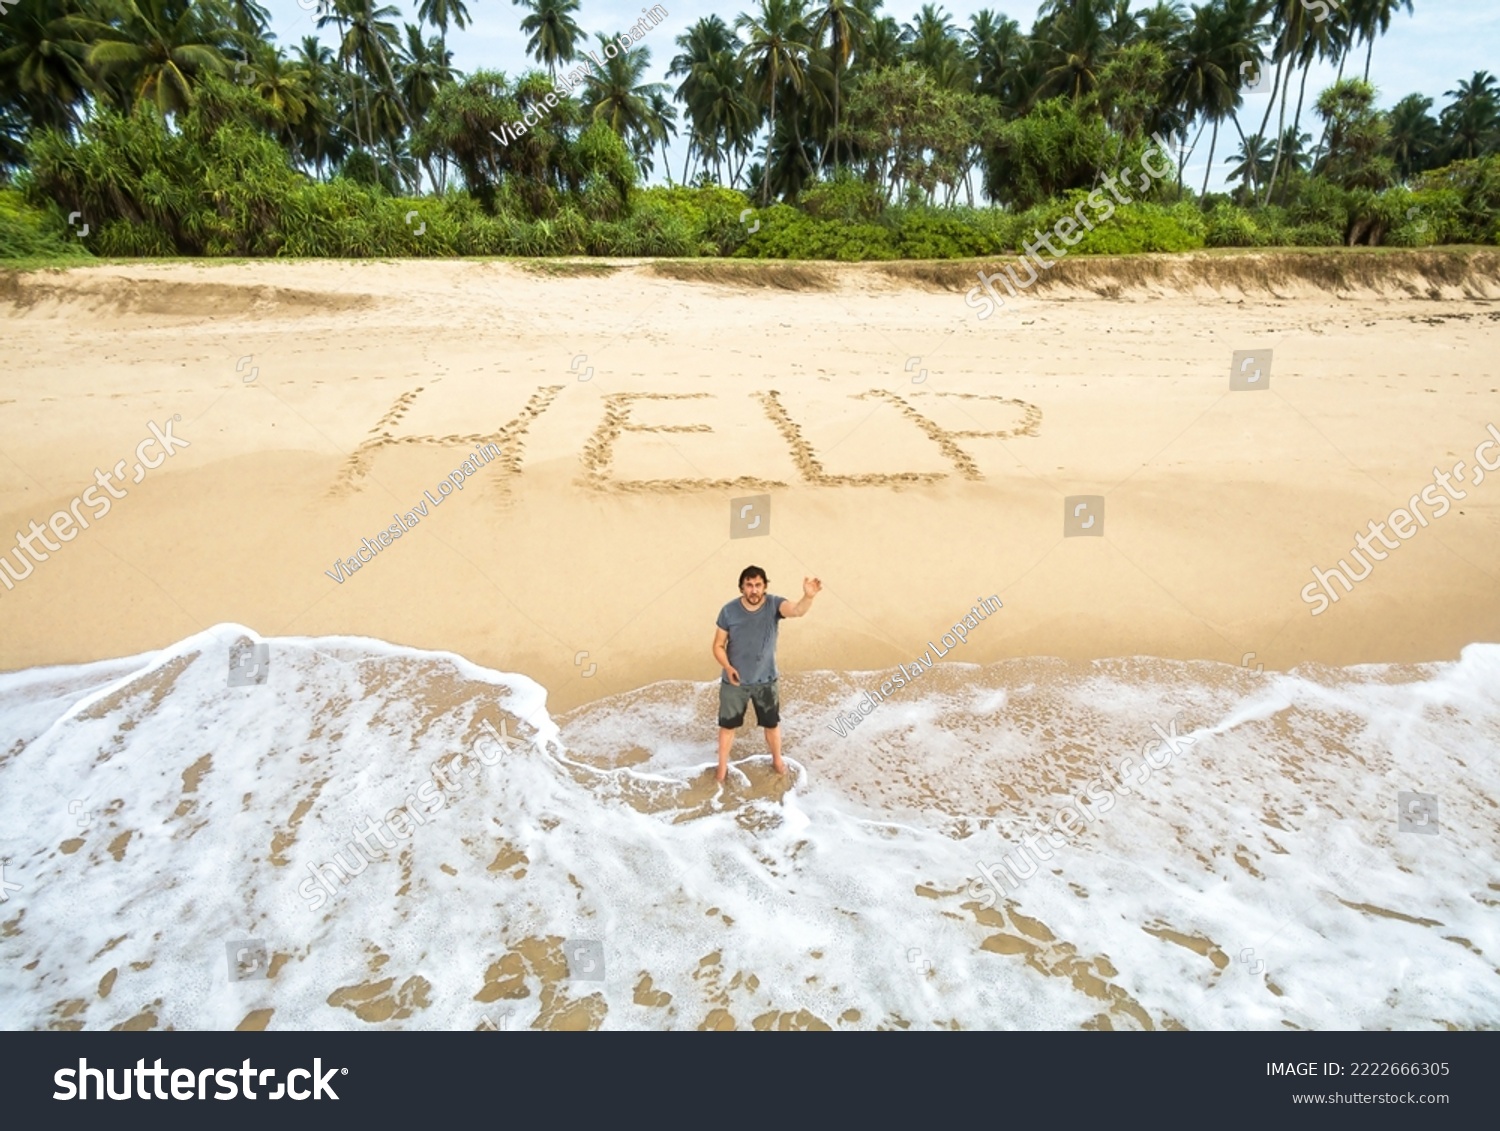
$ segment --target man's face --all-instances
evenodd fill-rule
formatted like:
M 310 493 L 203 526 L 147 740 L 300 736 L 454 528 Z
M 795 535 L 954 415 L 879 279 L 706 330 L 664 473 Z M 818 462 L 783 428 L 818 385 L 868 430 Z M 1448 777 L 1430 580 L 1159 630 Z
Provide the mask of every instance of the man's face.
M 756 577 L 746 579 L 741 587 L 745 603 L 753 608 L 764 600 L 766 592 L 766 583 L 764 579 Z

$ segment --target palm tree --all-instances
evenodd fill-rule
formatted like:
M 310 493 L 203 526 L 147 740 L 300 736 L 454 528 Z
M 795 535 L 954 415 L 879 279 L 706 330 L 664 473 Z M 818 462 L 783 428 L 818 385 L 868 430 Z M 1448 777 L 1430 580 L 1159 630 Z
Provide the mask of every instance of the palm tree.
M 576 56 L 576 45 L 583 33 L 571 15 L 579 9 L 579 0 L 513 0 L 514 4 L 525 6 L 531 13 L 522 20 L 520 29 L 530 34 L 526 48 L 531 55 L 546 66 L 555 82 L 557 64 L 571 62 Z
M 1283 166 L 1287 171 L 1305 171 L 1308 167 L 1311 154 L 1309 148 L 1312 138 L 1311 133 L 1294 131 L 1290 126 L 1283 135 L 1279 143 Z
M 1186 25 L 1178 49 L 1177 72 L 1170 86 L 1169 99 L 1184 108 L 1189 122 L 1200 115 L 1213 129 L 1201 196 L 1207 194 L 1220 124 L 1240 106 L 1241 65 L 1255 60 L 1258 54 L 1256 25 L 1261 14 L 1253 0 L 1218 0 L 1202 5 L 1194 5 L 1190 22 Z
M 675 40 L 680 52 L 671 59 L 667 78 L 683 78 L 674 97 L 684 103 L 689 124 L 689 136 L 682 178 L 686 183 L 689 176 L 688 164 L 696 153 L 705 157 L 714 142 L 705 127 L 707 118 L 704 112 L 707 91 L 712 79 L 715 58 L 722 53 L 738 49 L 740 45 L 720 16 L 713 15 L 699 19 Z
M 290 60 L 277 51 L 265 49 L 253 65 L 254 74 L 250 85 L 259 96 L 274 108 L 279 118 L 283 118 L 291 127 L 300 124 L 308 112 L 315 97 L 311 87 L 311 78 L 307 70 L 294 60 Z
M 424 120 L 440 88 L 445 84 L 455 81 L 458 72 L 452 67 L 452 54 L 441 35 L 423 41 L 419 25 L 405 24 L 407 40 L 406 53 L 409 61 L 400 68 L 400 89 L 402 97 L 417 124 Z M 441 157 L 439 164 L 441 175 L 435 175 L 429 160 L 422 161 L 429 178 L 440 193 L 446 188 L 447 157 Z
M 1252 133 L 1243 139 L 1243 143 L 1239 152 L 1225 159 L 1226 163 L 1237 163 L 1225 178 L 1230 181 L 1240 180 L 1253 201 L 1258 194 L 1258 187 L 1269 175 L 1273 162 L 1274 146 L 1258 133 Z
M 321 178 L 325 161 L 341 161 L 348 151 L 345 136 L 338 130 L 330 112 L 330 107 L 338 93 L 339 73 L 332 50 L 321 43 L 316 36 L 308 35 L 303 38 L 297 50 L 296 62 L 308 77 L 307 87 L 312 97 L 308 112 L 293 129 L 298 151 L 305 161 L 310 159 L 317 174 Z
M 1441 124 L 1448 134 L 1451 154 L 1456 157 L 1475 158 L 1494 147 L 1500 126 L 1500 109 L 1497 105 L 1496 79 L 1486 71 L 1477 71 L 1470 80 L 1461 80 L 1455 90 L 1445 92 L 1445 96 L 1455 100 L 1442 111 Z
M 389 109 L 393 109 L 407 128 L 411 125 L 410 115 L 399 92 L 389 60 L 388 49 L 396 51 L 397 31 L 390 18 L 401 14 L 392 4 L 374 8 L 374 0 L 332 0 L 332 11 L 319 18 L 319 27 L 328 22 L 337 22 L 342 32 L 338 56 L 346 66 L 353 64 L 355 71 L 372 89 L 366 93 L 365 106 L 367 135 L 371 143 L 376 132 L 373 116 L 374 99 L 383 91 L 387 95 Z M 385 81 L 383 87 L 369 84 L 370 75 L 379 73 Z
M 1116 0 L 1113 9 L 1107 11 L 1105 19 L 1104 34 L 1105 41 L 1111 50 L 1117 51 L 1135 42 L 1140 38 L 1142 31 L 1138 16 L 1146 14 L 1144 10 L 1138 14 L 1133 14 L 1130 10 L 1130 0 Z
M 471 17 L 462 0 L 419 0 L 417 12 L 419 23 L 425 23 L 437 27 L 445 41 L 447 29 L 450 21 L 460 29 L 466 28 Z
M 739 54 L 730 50 L 716 52 L 703 74 L 699 92 L 689 107 L 694 123 L 694 130 L 704 159 L 714 161 L 718 179 L 722 181 L 722 161 L 727 154 L 735 159 L 730 183 L 738 184 L 745 159 L 753 143 L 754 134 L 760 120 L 760 111 L 746 90 L 748 85 Z
M 834 108 L 833 149 L 835 173 L 839 170 L 839 133 L 842 124 L 841 107 L 842 70 L 847 66 L 851 53 L 856 50 L 871 26 L 871 18 L 850 0 L 816 0 L 822 5 L 810 28 L 814 44 L 821 46 L 825 36 L 828 40 L 827 52 L 832 63 Z
M 1437 121 L 1429 113 L 1434 100 L 1419 94 L 1410 94 L 1396 104 L 1388 114 L 1389 130 L 1386 151 L 1395 162 L 1398 173 L 1403 180 L 1408 180 L 1419 172 L 1429 168 L 1442 143 L 1442 132 Z
M 4 38 L 0 40 L 0 91 L 9 91 L 33 129 L 49 127 L 67 131 L 79 122 L 77 107 L 89 93 L 93 85 L 86 64 L 89 47 L 75 21 L 76 9 L 71 3 L 58 3 L 54 0 L 19 0 L 6 16 Z
M 264 42 L 264 34 L 269 27 L 270 19 L 270 12 L 255 0 L 214 0 L 215 3 L 222 3 L 236 30 L 242 35 L 255 42 Z
M 936 78 L 954 59 L 963 59 L 963 53 L 951 19 L 941 6 L 926 3 L 922 7 L 915 22 L 902 25 L 903 39 L 907 46 L 907 58 L 923 66 Z
M 1313 62 L 1321 57 L 1337 57 L 1343 42 L 1342 24 L 1338 21 L 1321 18 L 1325 9 L 1308 7 L 1299 0 L 1278 0 L 1274 14 L 1280 30 L 1275 51 L 1279 76 L 1283 78 L 1278 126 L 1278 150 L 1266 188 L 1265 203 L 1269 202 L 1281 161 L 1281 144 L 1288 136 L 1299 136 L 1300 120 L 1308 76 Z M 1296 64 L 1302 67 L 1302 77 L 1294 123 L 1289 131 L 1285 126 L 1285 110 L 1289 97 L 1291 73 Z
M 1141 30 L 1140 38 L 1164 47 L 1177 42 L 1187 26 L 1187 18 L 1182 5 L 1174 0 L 1159 0 L 1153 7 L 1141 10 L 1137 15 Z
M 1097 86 L 1097 73 L 1109 51 L 1102 23 L 1105 8 L 1103 0 L 1046 0 L 1041 9 L 1042 15 L 1033 34 L 1052 64 L 1046 71 L 1038 95 L 1044 97 L 1056 93 L 1066 94 L 1076 101 Z
M 1022 37 L 1019 25 L 1014 19 L 1002 15 L 998 16 L 989 9 L 982 9 L 973 16 L 967 33 L 969 41 L 969 59 L 975 75 L 975 86 L 978 91 L 993 96 L 1006 104 L 1007 79 L 1020 48 Z
M 876 70 L 899 66 L 903 58 L 905 50 L 899 24 L 891 17 L 873 17 L 873 9 L 876 5 L 872 4 L 864 10 L 871 20 L 869 32 L 864 45 L 864 49 L 856 58 L 856 66 L 864 73 Z
M 407 107 L 418 121 L 425 116 L 441 86 L 456 80 L 458 73 L 452 65 L 452 54 L 441 37 L 432 37 L 423 42 L 420 26 L 405 24 L 404 29 L 407 37 L 406 52 L 408 61 L 401 68 L 400 90 Z
M 600 48 L 599 57 L 605 61 L 602 74 L 591 68 L 585 75 L 587 88 L 582 99 L 583 108 L 593 121 L 607 123 L 638 155 L 643 149 L 648 153 L 656 135 L 653 131 L 653 95 L 669 91 L 666 84 L 641 81 L 650 64 L 650 49 L 641 45 L 628 51 L 617 51 L 612 58 L 607 57 L 604 48 L 617 43 L 617 38 L 597 32 Z
M 1377 35 L 1382 35 L 1388 31 L 1394 15 L 1404 7 L 1409 15 L 1413 14 L 1413 0 L 1343 0 L 1348 7 L 1351 30 L 1368 43 L 1363 80 L 1368 82 L 1374 43 Z
M 769 128 L 767 133 L 765 167 L 762 177 L 762 206 L 768 204 L 772 160 L 771 151 L 776 129 L 776 106 L 778 89 L 784 81 L 794 94 L 800 94 L 806 81 L 806 60 L 811 48 L 808 41 L 811 37 L 804 22 L 803 0 L 762 0 L 759 19 L 743 13 L 736 19 L 736 30 L 747 32 L 747 42 L 740 55 L 751 69 L 751 78 L 761 99 L 769 103 Z
M 648 141 L 652 138 L 659 143 L 668 185 L 673 185 L 667 158 L 667 138 L 677 136 L 677 110 L 669 102 L 663 88 L 651 92 L 649 99 L 649 116 L 647 124 Z M 643 164 L 647 172 L 651 172 L 651 163 L 645 158 L 647 151 L 642 151 Z
M 211 14 L 199 10 L 191 0 L 121 0 L 121 7 L 111 13 L 109 23 L 78 17 L 71 26 L 95 39 L 86 60 L 104 76 L 118 73 L 126 84 L 128 102 L 152 101 L 163 114 L 182 113 L 194 104 L 196 87 L 205 71 L 225 75 L 229 66 L 215 43 L 225 41 L 231 29 L 213 23 Z

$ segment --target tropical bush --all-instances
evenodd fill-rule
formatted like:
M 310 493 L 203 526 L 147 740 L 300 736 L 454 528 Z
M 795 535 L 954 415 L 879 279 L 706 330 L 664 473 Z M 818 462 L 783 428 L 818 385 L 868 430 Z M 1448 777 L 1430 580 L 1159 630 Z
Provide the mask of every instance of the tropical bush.
M 27 203 L 20 191 L 13 189 L 0 190 L 0 258 L 57 257 L 87 259 L 90 254 L 77 235 L 79 228 L 68 229 L 68 235 L 58 231 L 58 217 Z
M 1205 245 L 1209 247 L 1249 247 L 1262 246 L 1267 242 L 1261 229 L 1248 211 L 1226 201 L 1221 201 L 1205 216 Z
M 1077 254 L 1199 247 L 1500 242 L 1500 81 L 1486 70 L 1457 81 L 1442 107 L 1415 93 L 1387 108 L 1363 74 L 1385 25 L 1367 20 L 1371 3 L 1329 4 L 1328 20 L 1306 20 L 1307 3 L 1136 4 L 1046 0 L 1031 27 L 984 9 L 961 28 L 937 5 L 924 5 L 907 27 L 894 15 L 843 16 L 765 0 L 733 20 L 706 14 L 677 36 L 665 83 L 647 81 L 652 51 L 673 50 L 650 15 L 628 30 L 634 45 L 595 68 L 575 67 L 583 33 L 572 20 L 525 16 L 531 62 L 518 75 L 453 69 L 443 3 L 403 30 L 376 11 L 335 48 L 308 37 L 278 45 L 262 5 L 227 0 L 0 0 L 0 182 L 19 189 L 27 212 L 0 212 L 0 255 L 47 247 L 125 255 L 332 255 L 577 254 L 955 258 L 1014 246 L 1124 169 L 1134 172 L 1157 136 L 1173 146 L 1199 136 L 1234 188 L 1228 196 L 1198 199 L 1176 170 L 1129 191 L 1132 201 L 1070 248 Z M 1275 137 L 1241 130 L 1245 67 L 1269 51 L 1279 59 Z M 689 188 L 642 189 L 675 137 Z M 1317 61 L 1336 62 L 1340 79 L 1320 92 L 1308 82 Z M 65 228 L 72 211 L 90 225 L 86 240 Z
M 998 254 L 1008 247 L 1010 225 L 982 225 L 976 213 L 943 212 L 929 209 L 907 211 L 892 217 L 896 232 L 896 246 L 902 259 L 946 259 L 980 257 Z
M 798 198 L 798 204 L 808 215 L 821 220 L 835 220 L 852 223 L 870 222 L 876 220 L 886 208 L 885 195 L 878 186 L 856 178 L 845 169 L 841 174 L 829 180 L 816 183 L 802 192 Z
M 778 204 L 755 214 L 759 227 L 734 254 L 738 257 L 801 260 L 831 260 L 852 261 L 896 259 L 900 257 L 895 236 L 888 227 L 872 223 L 858 224 L 815 219 L 790 206 Z

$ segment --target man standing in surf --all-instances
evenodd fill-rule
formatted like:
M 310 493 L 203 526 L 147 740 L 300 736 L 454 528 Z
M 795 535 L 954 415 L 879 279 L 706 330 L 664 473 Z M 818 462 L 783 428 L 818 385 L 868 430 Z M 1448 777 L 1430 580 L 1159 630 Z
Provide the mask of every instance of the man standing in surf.
M 780 619 L 805 616 L 822 586 L 818 578 L 804 578 L 804 596 L 796 604 L 767 593 L 768 579 L 761 567 L 750 565 L 738 577 L 741 597 L 724 605 L 717 619 L 711 654 L 722 669 L 718 714 L 718 763 L 716 781 L 724 782 L 735 731 L 743 723 L 748 704 L 754 703 L 757 724 L 763 729 L 776 774 L 786 773 L 781 751 L 778 680 L 775 657 Z

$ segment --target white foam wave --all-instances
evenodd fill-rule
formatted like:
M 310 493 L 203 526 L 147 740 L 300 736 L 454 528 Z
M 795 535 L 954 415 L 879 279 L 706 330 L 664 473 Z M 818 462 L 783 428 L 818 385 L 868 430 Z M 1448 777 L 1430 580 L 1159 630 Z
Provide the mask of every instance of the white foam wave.
M 1472 645 L 1455 664 L 1266 673 L 1137 658 L 1078 668 L 1043 659 L 941 669 L 883 703 L 843 739 L 826 726 L 872 682 L 869 673 L 819 673 L 782 679 L 790 782 L 772 775 L 754 734 L 741 739 L 738 771 L 722 791 L 712 784 L 714 684 L 659 684 L 551 719 L 538 683 L 443 655 L 353 637 L 273 639 L 266 683 L 227 687 L 227 649 L 250 630 L 226 624 L 153 654 L 0 676 L 0 847 L 11 888 L 0 910 L 0 1023 L 7 1027 L 348 1028 L 586 1027 L 1275 1027 L 1482 1027 L 1500 1022 L 1496 811 L 1500 803 L 1500 646 Z M 1031 878 L 987 901 L 978 866 L 992 864 L 1175 716 L 1192 742 L 1140 786 L 1070 833 Z M 1405 790 L 1437 797 L 1436 835 L 1399 828 L 1395 800 Z M 262 939 L 273 976 L 233 981 L 227 945 Z M 565 940 L 602 943 L 603 981 L 569 978 Z M 314 903 L 310 877 L 337 854 L 369 865 Z M 487 722 L 529 743 L 461 763 Z M 439 760 L 450 765 L 446 804 L 433 811 L 419 792 Z M 354 856 L 354 829 L 375 823 L 392 846 Z

